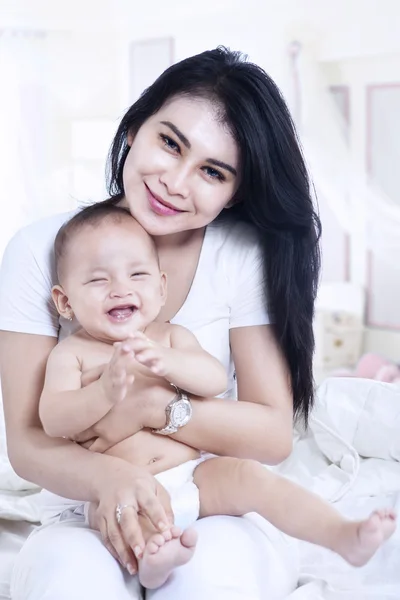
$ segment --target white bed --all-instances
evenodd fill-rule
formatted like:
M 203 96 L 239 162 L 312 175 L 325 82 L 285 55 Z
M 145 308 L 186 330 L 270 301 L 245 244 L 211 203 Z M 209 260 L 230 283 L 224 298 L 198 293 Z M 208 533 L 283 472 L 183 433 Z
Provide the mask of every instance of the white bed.
M 298 434 L 292 456 L 278 468 L 289 477 L 305 485 L 336 505 L 338 509 L 354 518 L 360 518 L 378 507 L 391 506 L 400 510 L 400 389 L 390 385 L 368 380 L 348 379 L 329 379 L 320 386 L 317 403 L 308 434 Z M 400 600 L 400 527 L 395 534 L 366 567 L 359 569 L 351 568 L 339 557 L 330 552 L 305 543 L 300 543 L 301 570 L 300 587 L 286 600 Z M 10 476 L 6 458 L 0 455 L 0 600 L 8 599 L 8 585 L 13 558 L 33 526 L 32 522 L 37 519 L 36 492 L 14 475 Z M 6 478 L 11 490 L 2 492 Z
M 0 600 L 10 600 L 9 589 L 9 584 L 13 563 L 16 556 L 24 541 L 34 527 L 34 525 L 25 521 L 20 521 L 0 520 Z

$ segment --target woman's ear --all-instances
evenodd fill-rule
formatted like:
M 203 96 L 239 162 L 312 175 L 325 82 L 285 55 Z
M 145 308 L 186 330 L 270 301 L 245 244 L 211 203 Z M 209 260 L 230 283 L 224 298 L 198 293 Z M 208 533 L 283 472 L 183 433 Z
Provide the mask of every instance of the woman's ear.
M 134 139 L 134 135 L 132 131 L 129 131 L 127 135 L 127 143 L 129 147 L 131 147 L 133 143 Z
M 63 288 L 59 285 L 55 285 L 52 289 L 52 298 L 59 314 L 63 317 L 68 320 L 73 320 L 73 312 L 68 300 L 68 298 Z
M 239 204 L 240 200 L 237 196 L 235 196 L 225 205 L 225 209 L 227 209 L 231 208 L 236 205 Z

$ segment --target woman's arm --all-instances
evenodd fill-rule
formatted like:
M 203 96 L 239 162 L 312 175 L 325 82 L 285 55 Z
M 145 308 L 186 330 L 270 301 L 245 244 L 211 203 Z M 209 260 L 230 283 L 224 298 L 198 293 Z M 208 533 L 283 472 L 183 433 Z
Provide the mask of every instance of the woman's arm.
M 289 377 L 285 361 L 278 347 L 272 325 L 232 328 L 230 340 L 236 370 L 239 402 L 207 397 L 207 401 L 192 399 L 193 415 L 189 423 L 170 437 L 190 446 L 219 455 L 250 458 L 269 464 L 278 464 L 290 454 L 292 447 L 293 413 Z M 174 395 L 165 385 L 154 385 L 150 388 L 137 389 L 135 395 L 115 407 L 80 440 L 98 436 L 101 440 L 102 451 L 131 435 L 131 422 L 140 418 L 143 426 L 157 429 L 165 426 L 165 408 Z
M 215 454 L 255 459 L 267 464 L 278 464 L 290 454 L 292 447 L 293 417 L 292 400 L 288 371 L 274 335 L 273 326 L 265 325 L 231 329 L 230 340 L 235 367 L 238 387 L 238 402 L 232 402 L 222 399 L 210 399 L 206 402 L 192 400 L 193 414 L 191 421 L 171 437 L 189 445 Z M 160 414 L 156 427 L 165 425 Z
M 157 496 L 156 480 L 143 469 L 136 468 L 125 461 L 109 456 L 93 453 L 68 440 L 51 438 L 44 433 L 38 415 L 39 398 L 43 387 L 46 361 L 57 340 L 52 337 L 0 331 L 0 368 L 9 455 L 11 463 L 20 476 L 64 497 L 86 501 L 93 501 L 99 505 L 98 511 L 103 524 L 102 537 L 109 550 L 125 564 L 135 561 L 131 548 L 145 543 L 137 520 L 137 510 L 146 513 L 155 527 L 159 529 L 159 523 L 167 523 L 170 507 L 163 508 Z M 115 510 L 118 503 L 133 506 L 133 511 L 124 511 L 124 520 L 118 529 L 115 519 Z

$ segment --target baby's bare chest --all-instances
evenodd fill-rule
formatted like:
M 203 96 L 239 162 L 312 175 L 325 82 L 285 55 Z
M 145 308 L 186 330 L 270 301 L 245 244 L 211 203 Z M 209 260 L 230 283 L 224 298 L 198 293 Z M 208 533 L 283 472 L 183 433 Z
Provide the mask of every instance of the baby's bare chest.
M 111 343 L 107 343 L 91 339 L 82 339 L 77 350 L 78 359 L 81 365 L 82 376 L 92 371 L 97 373 L 111 361 L 116 350 L 115 346 Z M 129 371 L 137 377 L 148 377 L 152 378 L 156 377 L 148 368 L 142 365 L 136 360 L 133 352 L 127 354 L 127 363 L 129 366 Z M 155 326 L 150 332 L 149 338 L 155 342 L 167 346 L 169 345 L 169 337 L 165 335 L 164 328 L 160 330 Z

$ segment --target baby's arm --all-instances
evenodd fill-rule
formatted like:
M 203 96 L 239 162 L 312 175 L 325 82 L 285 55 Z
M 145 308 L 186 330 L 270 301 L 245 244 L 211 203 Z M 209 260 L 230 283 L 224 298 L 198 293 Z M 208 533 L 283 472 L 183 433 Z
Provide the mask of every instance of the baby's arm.
M 82 372 L 80 362 L 74 351 L 74 347 L 67 340 L 57 345 L 50 354 L 47 364 L 44 386 L 39 405 L 39 413 L 45 432 L 52 437 L 64 437 L 71 438 L 95 424 L 111 410 L 115 403 L 124 399 L 127 386 L 133 380 L 133 376 L 127 374 L 125 366 L 128 353 L 119 346 L 116 347 L 112 358 L 99 379 L 83 388 L 81 386 L 81 378 Z
M 209 353 L 202 349 L 195 336 L 187 329 L 173 324 L 170 335 L 170 348 L 149 339 L 141 333 L 137 333 L 128 343 L 132 345 L 136 360 L 150 369 L 154 373 L 163 377 L 178 387 L 189 393 L 199 396 L 212 397 L 224 392 L 227 387 L 227 375 L 221 363 Z

